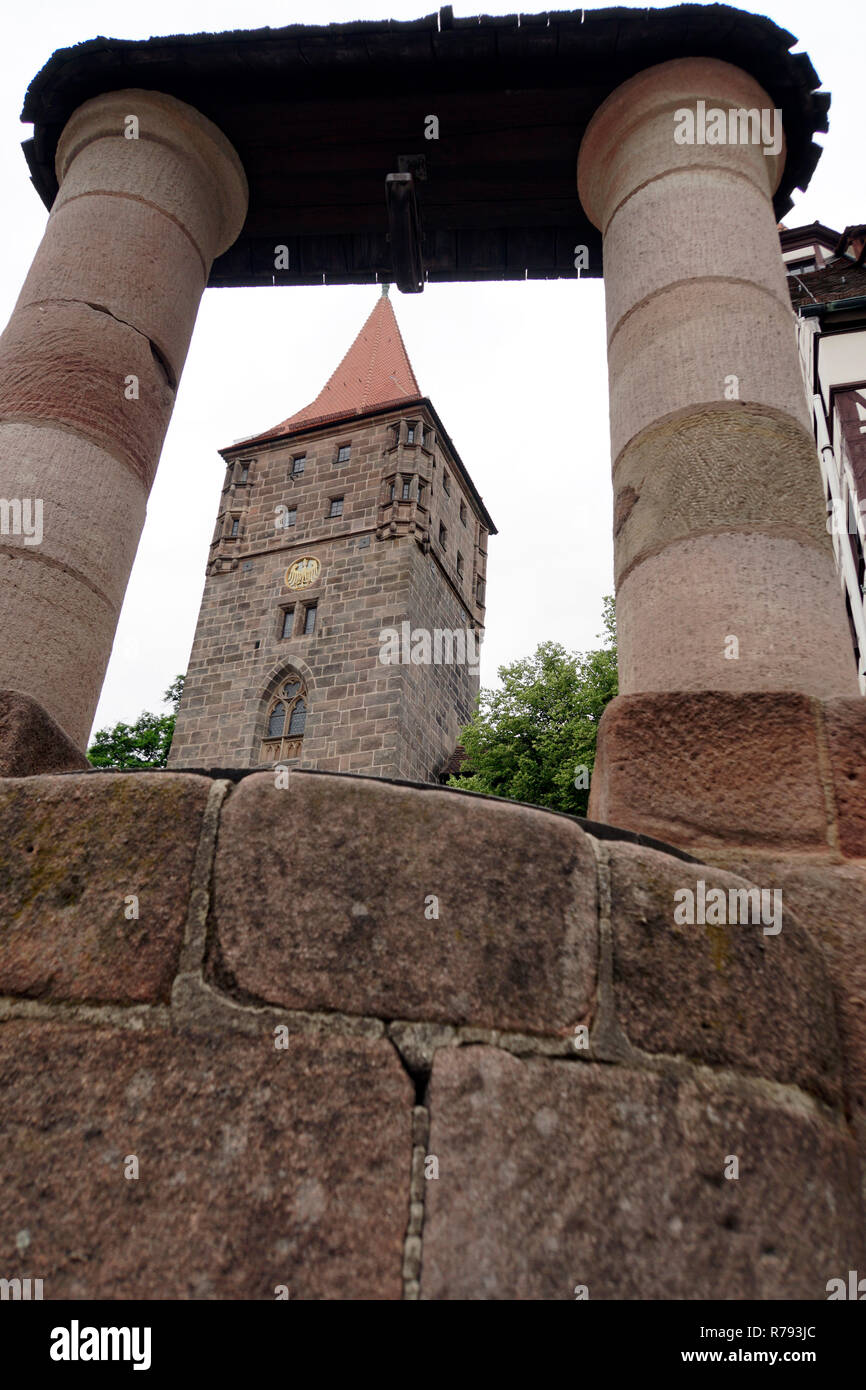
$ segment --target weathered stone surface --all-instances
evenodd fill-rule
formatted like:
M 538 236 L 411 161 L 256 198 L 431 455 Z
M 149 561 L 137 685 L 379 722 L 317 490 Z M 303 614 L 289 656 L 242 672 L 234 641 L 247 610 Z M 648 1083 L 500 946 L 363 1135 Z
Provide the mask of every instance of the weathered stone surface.
M 812 540 L 822 552 L 829 542 L 819 476 L 814 467 L 815 444 L 811 432 L 786 416 L 749 403 L 720 401 L 701 410 L 667 417 L 642 433 L 623 454 L 613 470 L 616 493 L 617 583 L 637 564 L 670 543 L 695 535 L 709 536 L 736 531 L 752 534 L 773 525 L 777 537 L 782 534 L 800 541 Z M 713 653 L 715 680 L 704 688 L 720 688 L 720 681 L 734 679 L 756 655 L 743 630 L 728 624 L 720 639 L 717 628 L 704 637 L 704 651 Z M 719 436 L 726 436 L 725 456 L 738 462 L 735 487 L 729 477 L 726 487 L 719 484 Z M 725 633 L 738 633 L 739 655 L 736 661 L 725 659 Z M 760 439 L 761 448 L 739 458 L 738 452 L 745 437 Z M 769 597 L 753 597 L 755 614 L 761 613 Z M 783 469 L 787 478 L 785 490 L 773 486 Z M 669 672 L 671 685 L 680 675 L 677 670 Z M 694 574 L 694 586 L 709 576 Z M 780 596 L 776 594 L 774 613 L 780 612 Z
M 246 777 L 230 796 L 223 811 L 214 876 L 214 912 L 223 970 L 246 995 L 298 1009 L 336 1009 L 388 1018 L 475 1024 L 544 1033 L 567 1032 L 592 1009 L 596 960 L 596 868 L 588 837 L 568 819 L 504 802 L 487 801 L 444 790 L 423 790 L 364 779 L 292 772 L 287 790 L 276 787 L 273 773 Z M 438 900 L 438 918 L 424 916 L 434 895 Z
M 0 682 L 35 698 L 78 746 L 86 746 L 111 650 L 120 605 L 89 582 L 87 575 L 40 560 L 40 548 L 18 546 L 0 550 L 0 604 L 6 603 L 6 618 L 0 617 L 4 643 L 0 650 Z M 95 550 L 104 555 L 108 549 L 91 531 L 88 535 Z M 43 433 L 36 426 L 27 426 L 28 431 Z M 11 646 L 4 645 L 8 634 Z
M 102 494 L 98 505 L 104 509 L 115 494 L 126 512 L 129 484 L 124 470 L 133 472 L 141 511 L 156 468 L 175 398 L 146 338 L 90 303 L 62 303 L 20 307 L 0 339 L 0 399 L 7 414 L 18 421 L 36 422 L 81 436 L 104 452 L 102 462 Z M 51 489 L 46 500 L 45 536 L 43 544 L 50 555 L 77 567 L 87 558 L 86 540 L 75 532 L 69 538 L 64 530 L 65 515 L 52 515 L 52 498 L 62 485 L 49 474 Z M 102 542 L 104 518 L 92 516 L 92 529 L 108 550 L 112 541 Z M 45 459 L 27 460 L 33 474 L 42 473 Z M 3 462 L 5 477 L 14 476 L 15 460 L 7 457 Z M 133 375 L 138 396 L 129 400 L 124 392 Z M 91 577 L 98 586 L 107 585 L 99 567 Z M 4 453 L 14 442 L 3 439 Z M 189 316 L 190 331 L 195 317 Z
M 827 1280 L 863 1266 L 853 1145 L 844 1133 L 793 1097 L 786 1106 L 759 1089 L 709 1072 L 659 1074 L 578 1062 L 521 1061 L 491 1048 L 440 1050 L 435 1060 L 430 1091 L 431 1129 L 428 1151 L 439 1159 L 439 1178 L 427 1182 L 421 1296 L 430 1299 L 573 1299 L 580 1283 L 593 1299 L 825 1299 Z M 731 1154 L 739 1158 L 739 1178 L 724 1177 Z
M 72 741 L 37 701 L 15 690 L 2 690 L 0 694 L 0 777 L 17 778 L 43 773 L 79 770 L 89 766 L 86 756 Z
M 578 182 L 581 201 L 593 223 L 605 229 L 616 212 L 639 187 L 674 172 L 688 170 L 714 171 L 718 177 L 726 172 L 748 180 L 767 195 L 776 189 L 784 166 L 784 149 L 769 156 L 760 146 L 742 142 L 714 145 L 678 144 L 672 137 L 675 111 L 681 106 L 693 107 L 698 99 L 727 107 L 773 107 L 764 89 L 745 71 L 716 58 L 680 58 L 648 67 L 615 88 L 596 110 L 586 130 L 579 153 Z M 723 246 L 725 229 L 722 224 L 711 240 Z M 631 280 L 639 286 L 639 268 L 632 267 Z M 709 201 L 701 188 L 702 202 Z M 768 235 L 764 230 L 765 255 Z M 636 288 L 631 300 L 639 298 Z
M 823 708 L 840 845 L 843 854 L 850 857 L 866 857 L 866 703 L 862 698 L 825 701 Z
M 745 530 L 693 536 L 673 541 L 645 558 L 628 573 L 617 590 L 619 690 L 623 696 L 658 691 L 753 693 L 788 691 L 818 697 L 855 694 L 858 677 L 830 551 L 790 535 L 765 535 Z M 717 436 L 712 452 L 715 469 L 720 471 L 724 460 L 741 452 L 740 438 L 733 427 Z M 736 659 L 725 655 L 731 637 L 740 644 Z M 749 483 L 742 475 L 737 484 L 745 491 Z
M 819 863 L 801 856 L 784 858 L 752 853 L 745 858 L 730 850 L 716 856 L 725 866 L 758 882 L 775 882 L 783 887 L 785 904 L 822 944 L 835 999 L 840 1044 L 846 1110 L 858 1134 L 862 1153 L 866 1161 L 866 868 L 860 866 Z M 864 1166 L 864 1196 L 866 1200 L 866 1170 Z
M 136 196 L 165 210 L 195 240 L 206 263 L 229 248 L 239 234 L 246 218 L 249 190 L 241 159 L 220 129 L 194 107 L 166 93 L 146 88 L 104 92 L 79 106 L 66 123 L 57 145 L 56 166 L 62 190 L 70 174 L 75 194 L 109 191 Z M 96 145 L 103 151 L 105 141 L 129 156 L 95 160 L 86 156 L 87 147 Z M 139 143 L 124 138 L 126 114 L 134 113 L 140 122 Z M 83 175 L 79 176 L 75 167 L 81 155 Z M 137 150 L 129 151 L 129 144 L 138 144 Z
M 408 1217 L 412 1090 L 390 1043 L 292 1038 L 289 1051 L 277 1050 L 269 1028 L 258 1039 L 153 1034 L 11 1022 L 0 1029 L 0 1084 L 4 1098 L 0 1145 L 0 1233 L 4 1269 L 45 1279 L 45 1299 L 270 1299 L 285 1284 L 291 1299 L 379 1299 L 401 1297 L 402 1244 Z M 130 1154 L 138 1158 L 139 1178 L 124 1177 Z
M 802 1087 L 835 1104 L 841 1099 L 840 1061 L 833 994 L 816 931 L 810 935 L 811 913 L 797 917 L 783 878 L 768 868 L 746 878 L 706 866 L 695 866 L 660 853 L 626 844 L 610 845 L 614 997 L 619 1023 L 631 1043 L 650 1053 L 681 1054 L 704 1063 L 725 1066 Z M 765 904 L 767 921 L 752 922 L 758 903 L 735 900 L 736 916 L 747 915 L 746 923 L 703 925 L 696 923 L 699 880 L 707 892 L 717 887 L 726 893 L 725 917 L 730 916 L 730 889 L 746 889 L 750 882 L 768 892 Z M 675 922 L 675 891 L 691 890 L 696 906 L 692 925 Z M 775 933 L 774 902 L 780 906 L 781 929 Z
M 597 759 L 592 779 L 589 812 L 591 818 L 636 831 L 684 848 L 718 845 L 822 849 L 828 852 L 826 803 L 821 779 L 813 701 L 802 695 L 762 692 L 742 695 L 717 691 L 661 692 L 616 697 L 605 710 L 599 728 Z
M 168 1000 L 182 942 L 194 860 L 203 812 L 210 784 L 203 776 L 138 773 L 29 778 L 0 782 L 0 992 L 40 998 L 124 1003 Z M 138 898 L 138 919 L 125 917 L 129 896 Z

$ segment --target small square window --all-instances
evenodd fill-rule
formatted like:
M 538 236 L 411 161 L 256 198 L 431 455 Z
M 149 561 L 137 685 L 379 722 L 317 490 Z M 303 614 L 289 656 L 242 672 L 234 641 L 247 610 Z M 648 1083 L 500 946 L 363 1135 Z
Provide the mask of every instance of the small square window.
M 306 460 L 306 456 L 298 456 L 293 458 L 292 463 L 292 477 L 298 477 L 304 473 Z
M 460 503 L 460 521 L 465 527 L 467 523 L 467 509 L 465 504 L 462 500 Z
M 401 500 L 411 500 L 411 484 L 412 480 L 403 478 L 402 487 Z
M 443 488 L 446 494 L 450 496 L 450 480 L 447 471 L 443 471 Z
M 286 638 L 291 637 L 293 631 L 295 610 L 293 606 L 283 610 L 283 620 L 281 634 L 281 638 Z
M 317 603 L 312 603 L 306 606 L 304 621 L 304 635 L 312 634 L 315 630 L 316 625 Z
M 343 445 L 338 448 L 337 462 L 340 463 L 348 461 L 351 453 L 351 445 Z
M 233 517 L 231 521 L 230 538 L 238 538 L 240 521 L 238 517 Z
M 343 510 L 343 497 L 330 499 L 329 517 L 333 518 L 342 516 Z
M 464 576 L 464 560 L 462 555 L 458 551 L 456 562 L 457 576 L 462 579 Z
M 442 523 L 440 523 L 439 530 L 439 543 L 443 550 L 447 549 L 447 527 Z

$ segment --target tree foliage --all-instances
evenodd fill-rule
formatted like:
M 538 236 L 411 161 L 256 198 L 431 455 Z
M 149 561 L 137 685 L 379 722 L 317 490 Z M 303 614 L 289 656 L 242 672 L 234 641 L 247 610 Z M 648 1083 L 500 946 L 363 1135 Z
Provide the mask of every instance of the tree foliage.
M 104 729 L 97 732 L 87 755 L 92 766 L 104 768 L 161 768 L 166 766 L 174 730 L 176 717 L 184 682 L 184 675 L 178 675 L 163 696 L 165 702 L 173 705 L 173 713 L 160 715 L 144 711 L 133 725 L 118 722 L 112 729 Z
M 450 786 L 514 799 L 581 816 L 587 813 L 589 777 L 594 766 L 598 723 L 605 706 L 617 694 L 616 632 L 613 598 L 604 599 L 604 646 L 585 653 L 569 653 L 559 644 L 551 641 L 539 643 L 534 656 L 498 668 L 503 688 L 481 690 L 473 720 L 463 729 L 460 740 L 467 756 L 459 775 L 449 778 Z

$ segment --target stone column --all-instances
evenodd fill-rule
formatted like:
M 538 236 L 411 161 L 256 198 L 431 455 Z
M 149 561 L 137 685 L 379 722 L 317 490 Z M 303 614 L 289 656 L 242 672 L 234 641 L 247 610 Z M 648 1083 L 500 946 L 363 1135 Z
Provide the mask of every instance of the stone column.
M 763 143 L 676 143 L 675 130 L 686 131 L 679 111 L 752 109 L 772 113 L 772 99 L 749 75 L 713 59 L 682 59 L 654 66 L 617 88 L 595 113 L 584 136 L 578 160 L 578 187 L 584 209 L 603 234 L 615 513 L 615 560 L 621 694 L 664 691 L 793 691 L 820 696 L 858 694 L 855 663 L 833 559 L 807 402 L 799 370 L 792 317 L 771 199 L 783 172 L 784 148 L 768 156 Z
M 60 188 L 41 244 L 0 344 L 0 498 L 24 503 L 0 536 L 0 686 L 31 698 L 80 748 L 88 736 L 145 514 L 146 504 L 211 262 L 234 242 L 245 220 L 248 192 L 242 164 L 225 135 L 195 109 L 165 94 L 128 89 L 90 99 L 73 113 L 62 134 L 55 159 Z

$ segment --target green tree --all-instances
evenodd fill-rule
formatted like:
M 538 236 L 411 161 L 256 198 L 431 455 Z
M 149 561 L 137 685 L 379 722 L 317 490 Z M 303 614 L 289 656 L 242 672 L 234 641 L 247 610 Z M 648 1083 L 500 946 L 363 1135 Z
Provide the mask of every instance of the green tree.
M 604 646 L 582 654 L 567 652 L 558 642 L 541 642 L 533 656 L 499 668 L 502 689 L 482 689 L 472 721 L 462 732 L 460 741 L 467 756 L 459 775 L 450 777 L 448 785 L 531 803 L 583 817 L 587 812 L 589 774 L 594 766 L 598 723 L 605 706 L 617 693 L 616 637 L 613 597 L 604 598 Z
M 88 759 L 95 768 L 161 768 L 166 766 L 184 681 L 184 675 L 178 675 L 163 696 L 165 702 L 173 705 L 173 713 L 160 715 L 144 711 L 133 725 L 118 722 L 113 729 L 98 730 L 88 751 Z

